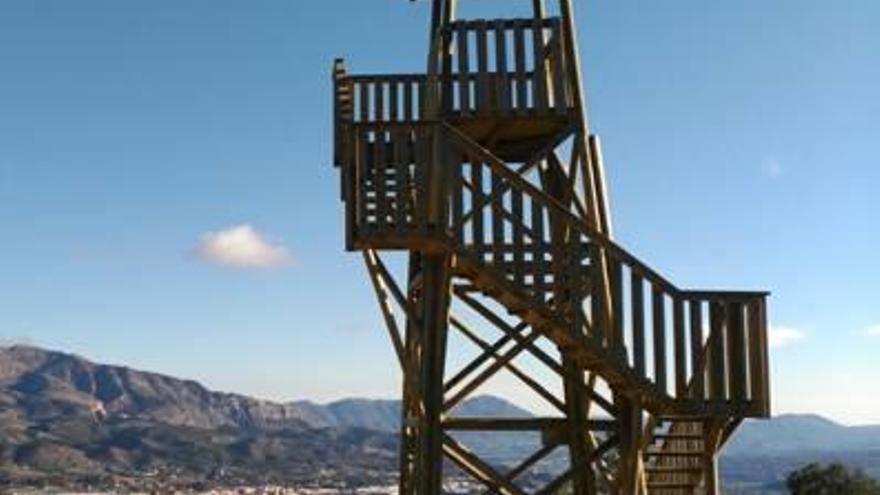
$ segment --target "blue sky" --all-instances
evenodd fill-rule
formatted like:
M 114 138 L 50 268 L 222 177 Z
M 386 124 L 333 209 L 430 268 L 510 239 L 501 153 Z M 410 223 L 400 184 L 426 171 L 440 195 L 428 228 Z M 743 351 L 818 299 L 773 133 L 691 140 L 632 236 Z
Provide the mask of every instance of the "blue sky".
M 400 379 L 358 255 L 343 252 L 342 221 L 335 171 L 330 165 L 330 62 L 345 55 L 353 72 L 416 72 L 424 67 L 428 3 L 393 0 L 282 1 L 160 0 L 145 2 L 110 0 L 5 0 L 0 11 L 0 339 L 21 339 L 107 361 L 199 379 L 211 387 L 275 399 L 395 396 Z M 767 289 L 773 291 L 770 318 L 783 344 L 772 349 L 775 412 L 817 412 L 848 423 L 880 423 L 880 335 L 870 336 L 880 319 L 878 246 L 880 242 L 880 161 L 877 149 L 880 138 L 880 4 L 872 0 L 829 3 L 812 0 L 717 2 L 578 2 L 578 25 L 591 125 L 603 138 L 616 238 L 681 286 Z M 246 245 L 268 268 L 206 262 L 206 242 Z M 463 2 L 465 9 L 501 10 L 509 1 Z

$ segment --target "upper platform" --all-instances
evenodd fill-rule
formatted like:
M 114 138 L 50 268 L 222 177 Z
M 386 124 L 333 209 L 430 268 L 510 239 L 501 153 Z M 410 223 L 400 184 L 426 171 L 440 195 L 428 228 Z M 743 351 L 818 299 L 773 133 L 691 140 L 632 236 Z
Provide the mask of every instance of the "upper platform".
M 578 118 L 572 85 L 577 81 L 566 58 L 563 42 L 564 32 L 560 18 L 535 19 L 463 20 L 453 22 L 443 29 L 444 54 L 440 72 L 436 75 L 416 74 L 348 75 L 341 59 L 334 65 L 336 145 L 336 164 L 340 162 L 340 154 L 345 124 L 382 127 L 399 123 L 426 122 L 426 96 L 431 89 L 436 90 L 440 102 L 439 117 L 479 143 L 491 145 L 499 157 L 510 162 L 526 161 Z

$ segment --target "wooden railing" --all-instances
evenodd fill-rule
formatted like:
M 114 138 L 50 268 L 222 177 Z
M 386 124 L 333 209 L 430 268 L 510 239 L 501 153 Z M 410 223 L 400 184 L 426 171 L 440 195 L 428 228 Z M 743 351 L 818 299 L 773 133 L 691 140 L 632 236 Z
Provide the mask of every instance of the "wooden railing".
M 648 382 L 663 396 L 704 404 L 707 413 L 736 411 L 743 415 L 762 416 L 769 413 L 767 341 L 766 292 L 686 291 L 677 287 L 602 234 L 590 228 L 584 219 L 523 177 L 451 125 L 415 123 L 354 124 L 350 152 L 354 163 L 348 189 L 347 222 L 349 237 L 374 246 L 407 248 L 407 239 L 440 234 L 458 250 L 473 257 L 487 269 L 499 271 L 513 286 L 584 330 L 584 338 L 634 372 L 637 379 Z M 440 138 L 451 159 L 442 165 L 448 185 L 447 207 L 439 220 L 430 222 L 426 212 L 430 140 Z M 553 292 L 569 294 L 569 301 L 587 301 L 586 306 L 552 302 Z
M 542 20 L 455 21 L 443 33 L 450 50 L 446 71 L 438 75 L 436 81 L 443 105 L 443 117 L 450 120 L 485 117 L 566 115 L 573 107 L 572 94 L 564 53 L 562 25 L 558 17 Z M 334 121 L 338 137 L 341 124 L 366 124 L 411 123 L 423 120 L 428 75 L 417 74 L 348 75 L 341 59 L 334 63 Z

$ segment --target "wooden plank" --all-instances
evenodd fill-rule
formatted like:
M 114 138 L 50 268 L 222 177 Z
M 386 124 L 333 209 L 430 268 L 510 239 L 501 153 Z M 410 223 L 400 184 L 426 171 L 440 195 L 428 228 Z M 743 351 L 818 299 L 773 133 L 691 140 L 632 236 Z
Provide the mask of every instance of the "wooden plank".
M 414 87 L 417 83 L 417 81 L 410 80 L 406 80 L 404 84 L 404 91 L 403 96 L 404 102 L 404 120 L 411 123 L 414 119 L 415 108 L 417 104 L 414 98 Z
M 717 402 L 726 400 L 727 394 L 726 390 L 725 355 L 724 316 L 724 308 L 722 304 L 717 302 L 712 302 L 710 305 L 710 324 L 709 349 L 710 363 L 711 367 L 709 371 L 710 393 L 710 399 Z
M 488 44 L 487 23 L 483 20 L 479 20 L 476 25 L 477 57 L 478 73 L 475 82 L 475 96 L 477 113 L 484 115 L 488 114 L 491 109 L 490 96 L 491 92 L 488 62 Z
M 554 100 L 553 103 L 557 114 L 566 114 L 568 107 L 568 99 L 566 93 L 566 78 L 563 53 L 562 48 L 562 38 L 563 34 L 560 19 L 552 19 L 552 50 L 551 54 L 552 66 L 552 75 Z
M 482 161 L 476 158 L 471 158 L 471 182 L 473 189 L 471 196 L 473 213 L 472 218 L 472 241 L 478 258 L 481 264 L 484 260 L 485 244 L 484 223 L 483 186 L 483 165 Z
M 747 371 L 746 367 L 747 361 L 745 343 L 744 306 L 739 302 L 734 302 L 727 305 L 727 344 L 729 368 L 729 379 L 730 399 L 737 402 L 744 402 L 748 399 L 747 392 Z
M 516 108 L 518 112 L 522 114 L 526 113 L 529 107 L 528 103 L 527 72 L 526 64 L 524 24 L 522 21 L 517 21 L 514 25 L 515 72 L 516 90 Z
M 471 107 L 470 96 L 469 69 L 468 36 L 468 32 L 465 23 L 459 23 L 456 36 L 457 46 L 459 94 L 459 109 L 462 117 L 469 116 Z
M 610 345 L 623 361 L 626 357 L 626 349 L 624 337 L 624 305 L 623 282 L 623 265 L 617 258 L 609 258 L 609 263 L 612 316 L 612 337 Z
M 753 403 L 759 404 L 763 404 L 763 367 L 761 363 L 762 355 L 760 330 L 762 326 L 759 301 L 754 301 L 747 304 L 748 352 L 749 356 L 750 398 Z
M 498 196 L 491 200 L 490 210 L 492 231 L 492 251 L 493 263 L 504 261 L 504 257 L 502 248 L 505 242 L 504 221 L 504 217 L 502 213 L 503 207 L 503 196 Z M 492 170 L 490 175 L 491 181 L 491 192 L 503 189 L 504 183 L 499 174 Z
M 494 23 L 495 32 L 496 56 L 496 107 L 500 114 L 505 115 L 508 113 L 511 107 L 510 97 L 511 97 L 510 79 L 507 67 L 507 38 L 503 20 L 496 20 Z
M 385 82 L 381 81 L 374 84 L 374 121 L 379 122 L 386 122 L 384 101 L 385 93 Z
M 532 25 L 533 37 L 532 41 L 534 58 L 533 97 L 535 110 L 538 114 L 542 114 L 546 113 L 548 108 L 547 79 L 546 66 L 544 56 L 544 49 L 545 41 L 543 23 L 540 19 L 535 19 Z
M 531 243 L 533 262 L 535 268 L 533 272 L 534 280 L 534 295 L 542 304 L 545 300 L 546 284 L 545 276 L 547 272 L 546 267 L 546 263 L 544 259 L 546 246 L 544 239 L 544 211 L 540 203 L 533 198 L 529 197 L 531 209 L 531 226 L 532 234 Z
M 388 203 L 386 187 L 386 172 L 385 153 L 386 147 L 385 130 L 374 131 L 373 154 L 373 184 L 375 192 L 375 227 L 378 232 L 383 232 L 387 227 L 386 225 L 388 213 Z
M 389 81 L 389 121 L 395 122 L 399 121 L 399 89 L 400 81 L 396 78 Z
M 698 398 L 704 398 L 705 394 L 703 377 L 706 365 L 700 361 L 703 354 L 703 340 L 702 301 L 693 298 L 689 302 L 689 308 L 690 320 L 689 324 L 690 330 L 690 348 L 692 376 L 692 380 L 699 382 L 691 385 L 692 393 Z
M 522 287 L 525 282 L 524 255 L 524 235 L 523 223 L 524 219 L 523 212 L 523 203 L 524 201 L 522 191 L 516 188 L 511 191 L 512 209 L 513 216 L 516 220 L 512 222 L 512 232 L 514 249 L 513 254 L 513 262 L 514 268 L 513 272 L 515 285 Z
M 357 84 L 359 91 L 359 99 L 358 103 L 359 107 L 360 122 L 365 123 L 370 121 L 370 101 L 369 88 L 372 83 L 361 82 Z
M 369 148 L 368 131 L 364 129 L 360 129 L 357 134 L 356 188 L 357 204 L 357 230 L 359 234 L 369 234 L 370 227 L 367 221 L 367 193 L 368 171 L 367 166 L 369 159 Z
M 423 126 L 415 127 L 415 136 L 414 149 L 415 163 L 414 168 L 415 172 L 414 182 L 415 188 L 414 211 L 416 230 L 423 233 L 427 231 L 427 206 L 428 192 L 427 169 L 429 157 L 428 153 L 427 144 L 431 137 L 432 130 Z
M 631 270 L 630 274 L 631 306 L 633 334 L 633 365 L 636 372 L 639 377 L 646 377 L 646 372 L 645 331 L 644 306 L 644 286 L 642 277 L 635 271 Z
M 393 164 L 395 175 L 395 194 L 394 217 L 395 227 L 398 234 L 404 234 L 407 230 L 407 206 L 409 202 L 407 197 L 408 185 L 408 163 L 406 160 L 407 149 L 409 148 L 408 129 L 396 129 L 391 132 Z
M 675 370 L 676 394 L 677 398 L 685 398 L 687 395 L 688 382 L 687 375 L 687 336 L 685 328 L 684 301 L 679 297 L 673 298 L 673 325 Z
M 666 336 L 665 333 L 665 306 L 664 295 L 661 289 L 655 285 L 652 285 L 652 307 L 654 370 L 655 383 L 662 393 L 668 393 L 667 384 Z
M 464 166 L 460 163 L 455 163 L 452 167 L 452 182 L 451 186 L 452 190 L 452 215 L 453 235 L 455 240 L 458 245 L 462 245 L 464 238 L 463 211 L 464 210 L 463 197 L 464 184 L 462 175 Z

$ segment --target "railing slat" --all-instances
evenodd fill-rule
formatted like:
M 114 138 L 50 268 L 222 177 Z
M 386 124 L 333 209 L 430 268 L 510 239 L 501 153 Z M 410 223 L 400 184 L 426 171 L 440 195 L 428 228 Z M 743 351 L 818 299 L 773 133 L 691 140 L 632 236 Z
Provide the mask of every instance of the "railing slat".
M 564 114 L 568 109 L 565 80 L 566 81 L 563 53 L 562 48 L 563 44 L 562 40 L 563 34 L 559 18 L 552 20 L 552 51 L 551 55 L 552 59 L 552 80 L 554 84 L 553 99 L 553 104 L 557 114 Z
M 367 221 L 367 201 L 368 163 L 369 153 L 368 130 L 362 129 L 357 132 L 357 162 L 355 180 L 357 184 L 357 225 L 359 234 L 369 234 L 369 225 Z
M 386 225 L 388 211 L 387 206 L 386 181 L 385 152 L 386 147 L 385 130 L 378 130 L 374 132 L 373 153 L 373 157 L 374 161 L 373 166 L 374 178 L 373 178 L 375 194 L 375 227 L 378 232 L 382 232 L 386 229 Z
M 512 230 L 514 250 L 513 254 L 514 272 L 513 271 L 515 284 L 521 287 L 525 284 L 525 271 L 523 266 L 524 246 L 523 239 L 524 233 L 522 223 L 524 221 L 523 212 L 523 193 L 518 189 L 511 190 L 512 212 L 513 216 L 516 220 L 512 222 Z
M 389 84 L 389 120 L 393 122 L 399 121 L 399 95 L 398 93 L 400 81 L 396 79 L 392 79 Z
M 544 259 L 545 248 L 544 237 L 544 212 L 539 202 L 530 197 L 531 214 L 532 248 L 533 263 L 535 267 L 534 280 L 534 294 L 536 298 L 543 302 L 545 297 L 546 287 L 545 283 L 546 269 L 546 263 Z
M 405 234 L 408 228 L 407 221 L 407 196 L 408 182 L 407 178 L 408 174 L 408 162 L 406 158 L 407 139 L 408 131 L 404 129 L 396 129 L 391 131 L 393 162 L 395 174 L 395 206 L 394 211 L 395 225 L 397 233 L 401 235 Z
M 528 92 L 527 86 L 525 44 L 524 23 L 519 21 L 514 23 L 515 70 L 516 92 L 516 108 L 519 113 L 525 113 L 528 109 L 529 105 L 527 96 Z
M 665 308 L 664 295 L 661 289 L 655 285 L 652 285 L 652 307 L 653 339 L 654 345 L 653 350 L 655 381 L 657 388 L 664 393 L 668 393 L 667 384 L 666 336 L 665 333 Z
M 480 159 L 473 157 L 471 160 L 471 181 L 473 189 L 471 196 L 472 202 L 472 233 L 474 248 L 480 262 L 484 262 L 485 241 L 484 234 L 484 217 L 483 194 L 483 165 Z
M 507 38 L 503 20 L 495 20 L 495 27 L 496 57 L 496 89 L 495 93 L 497 102 L 497 110 L 503 115 L 507 114 L 511 108 L 510 99 L 510 80 L 507 68 Z
M 632 326 L 633 330 L 633 364 L 637 374 L 640 378 L 646 376 L 645 328 L 644 307 L 644 291 L 643 280 L 637 272 L 631 270 L 630 277 Z
M 486 22 L 481 20 L 477 24 L 476 32 L 477 42 L 477 68 L 478 72 L 475 84 L 475 96 L 478 114 L 485 115 L 490 112 L 490 95 L 491 91 L 489 75 L 488 60 L 488 45 L 487 26 Z
M 691 386 L 694 394 L 700 398 L 705 397 L 705 383 L 703 379 L 705 364 L 701 362 L 702 357 L 703 342 L 702 301 L 695 299 L 691 299 L 689 303 L 690 323 L 689 321 L 690 333 L 690 342 L 692 379 L 699 382 Z
M 534 108 L 538 114 L 546 113 L 548 104 L 547 101 L 547 76 L 545 71 L 544 42 L 544 31 L 543 22 L 539 19 L 535 19 L 532 26 L 533 32 L 534 71 L 533 84 L 533 96 Z
M 458 50 L 457 52 L 458 64 L 458 74 L 459 84 L 458 88 L 459 96 L 459 109 L 462 117 L 469 117 L 471 107 L 470 98 L 469 67 L 468 38 L 468 31 L 465 23 L 459 23 L 456 38 Z
M 624 306 L 623 283 L 623 264 L 618 260 L 613 258 L 609 258 L 610 284 L 612 301 L 612 338 L 609 345 L 619 357 L 626 358 L 626 352 L 624 336 Z
M 686 353 L 687 338 L 685 329 L 684 310 L 684 304 L 683 299 L 677 297 L 673 299 L 673 322 L 674 348 L 676 391 L 676 396 L 684 399 L 687 395 L 688 382 L 687 377 L 687 351 Z
M 724 324 L 724 307 L 721 303 L 713 302 L 710 305 L 710 322 L 709 351 L 710 399 L 715 402 L 722 402 L 726 400 L 725 360 L 726 362 L 725 349 Z
M 505 261 L 502 249 L 504 242 L 504 218 L 502 213 L 503 203 L 503 197 L 499 196 L 493 200 L 489 206 L 492 230 L 492 241 L 493 245 L 492 254 L 492 262 L 497 263 Z M 501 176 L 493 170 L 491 170 L 490 179 L 490 190 L 492 195 L 504 188 L 504 182 Z
M 747 358 L 745 346 L 744 307 L 741 302 L 732 302 L 727 305 L 727 344 L 729 368 L 729 377 L 730 399 L 740 403 L 744 402 L 748 399 L 747 392 L 747 372 L 746 368 Z

